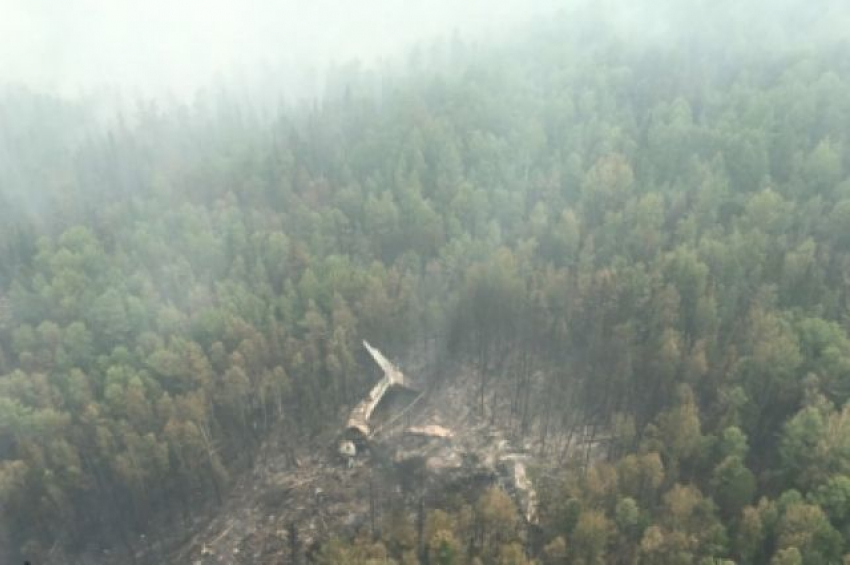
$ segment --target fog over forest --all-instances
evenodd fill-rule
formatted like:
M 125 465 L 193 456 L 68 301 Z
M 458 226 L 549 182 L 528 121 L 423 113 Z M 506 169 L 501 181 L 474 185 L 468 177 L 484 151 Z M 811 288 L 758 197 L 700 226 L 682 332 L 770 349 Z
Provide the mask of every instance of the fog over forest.
M 261 0 L 241 3 L 222 0 L 154 0 L 143 2 L 99 0 L 81 0 L 73 2 L 1 0 L 0 34 L 3 48 L 0 52 L 0 80 L 29 84 L 35 88 L 72 94 L 102 87 L 113 87 L 147 95 L 173 93 L 183 98 L 214 81 L 249 79 L 268 82 L 268 73 L 295 82 L 300 94 L 316 94 L 305 89 L 318 88 L 329 63 L 343 64 L 357 59 L 366 66 L 399 57 L 418 42 L 427 42 L 458 32 L 469 38 L 481 38 L 555 12 L 565 4 L 554 0 L 477 0 L 454 2 L 447 0 L 313 0 L 306 2 L 291 0 Z
M 0 0 L 0 84 L 25 85 L 38 91 L 77 97 L 99 92 L 130 99 L 149 97 L 188 101 L 200 90 L 216 86 L 254 91 L 265 89 L 290 102 L 322 94 L 329 68 L 356 62 L 366 68 L 403 63 L 413 46 L 426 48 L 435 41 L 455 35 L 471 42 L 503 39 L 534 20 L 577 17 L 588 21 L 588 5 L 593 18 L 604 20 L 609 30 L 616 30 L 625 43 L 674 42 L 685 43 L 696 23 L 722 43 L 754 39 L 740 35 L 753 33 L 761 47 L 785 49 L 797 31 L 805 30 L 798 41 L 811 45 L 846 35 L 848 20 L 840 0 L 814 2 L 753 0 L 740 9 L 752 20 L 745 26 L 716 16 L 736 3 L 731 0 L 675 2 L 664 0 L 646 2 L 559 0 L 471 0 L 457 3 L 447 0 L 365 0 L 351 3 L 341 0 L 228 2 L 224 0 L 152 0 L 148 2 L 81 0 L 73 2 Z
M 845 0 L 423 0 L 209 1 L 0 0 L 0 563 L 43 565 L 834 565 L 850 563 L 850 4 Z

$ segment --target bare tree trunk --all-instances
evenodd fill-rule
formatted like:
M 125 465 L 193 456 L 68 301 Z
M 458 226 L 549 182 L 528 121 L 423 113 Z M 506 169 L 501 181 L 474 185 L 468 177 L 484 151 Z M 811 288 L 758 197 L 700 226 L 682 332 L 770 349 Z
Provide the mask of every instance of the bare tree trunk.
M 596 421 L 591 425 L 591 431 L 590 438 L 586 442 L 586 451 L 584 467 L 585 474 L 589 468 L 592 451 L 595 440 L 596 435 L 598 429 Z
M 425 561 L 426 557 L 425 550 L 426 546 L 424 537 L 425 517 L 425 506 L 424 495 L 420 494 L 420 495 L 417 513 L 417 553 L 421 561 Z
M 297 526 L 293 523 L 290 523 L 288 527 L 288 538 L 289 544 L 290 562 L 294 565 L 298 565 L 301 563 L 300 554 L 300 540 L 298 534 Z
M 548 436 L 549 430 L 551 407 L 551 395 L 547 394 L 544 403 L 545 403 L 543 412 L 541 416 L 540 441 L 541 444 L 540 449 L 540 455 L 544 456 L 546 452 L 546 441 Z
M 529 413 L 531 393 L 531 377 L 532 369 L 528 353 L 524 351 L 522 357 L 522 368 L 521 379 L 523 383 L 522 390 L 523 396 L 521 402 L 521 433 L 524 438 L 528 434 L 530 425 L 530 417 Z
M 223 504 L 221 488 L 215 469 L 214 458 L 216 450 L 212 443 L 209 432 L 205 426 L 198 426 L 204 443 L 207 455 L 209 471 L 216 496 L 216 499 L 219 505 Z
M 376 511 L 375 504 L 374 485 L 372 471 L 370 467 L 369 482 L 369 507 L 370 525 L 371 535 L 374 540 L 376 536 Z
M 484 402 L 486 383 L 486 372 L 487 374 L 485 349 L 482 341 L 484 339 L 479 336 L 478 351 L 478 360 L 477 362 L 480 380 L 479 395 L 479 404 L 481 417 L 483 417 L 485 413 L 485 400 Z
M 523 376 L 521 372 L 521 368 L 520 366 L 515 383 L 514 390 L 512 395 L 510 409 L 508 424 L 509 429 L 513 430 L 514 422 L 520 410 L 520 400 L 522 392 L 522 388 Z

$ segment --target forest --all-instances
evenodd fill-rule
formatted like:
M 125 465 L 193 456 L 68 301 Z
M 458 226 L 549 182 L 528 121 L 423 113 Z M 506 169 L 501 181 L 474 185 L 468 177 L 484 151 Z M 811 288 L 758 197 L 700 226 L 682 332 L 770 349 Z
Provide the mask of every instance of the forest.
M 477 409 L 484 412 L 488 389 L 520 390 L 505 417 L 518 435 L 536 434 L 542 451 L 557 456 L 563 430 L 591 429 L 606 440 L 604 458 L 562 457 L 556 473 L 539 474 L 540 524 L 531 536 L 506 494 L 490 488 L 480 498 L 429 509 L 420 529 L 401 509 L 377 536 L 339 534 L 314 555 L 316 563 L 468 565 L 722 564 L 823 565 L 850 562 L 850 44 L 835 22 L 850 21 L 842 2 L 796 6 L 771 17 L 770 2 L 724 3 L 695 17 L 687 2 L 658 1 L 649 18 L 664 13 L 666 28 L 638 34 L 610 14 L 588 9 L 542 22 L 499 44 L 468 42 L 457 36 L 414 49 L 401 68 L 337 67 L 321 97 L 271 108 L 227 87 L 200 93 L 190 102 L 143 101 L 105 117 L 95 98 L 73 100 L 10 84 L 0 87 L 0 523 L 12 556 L 42 564 L 58 545 L 72 554 L 100 545 L 133 548 L 154 521 L 179 530 L 226 498 L 234 480 L 253 467 L 261 442 L 275 429 L 303 442 L 336 425 L 373 381 L 360 342 L 365 338 L 396 358 L 417 356 L 436 366 L 465 366 L 481 383 Z

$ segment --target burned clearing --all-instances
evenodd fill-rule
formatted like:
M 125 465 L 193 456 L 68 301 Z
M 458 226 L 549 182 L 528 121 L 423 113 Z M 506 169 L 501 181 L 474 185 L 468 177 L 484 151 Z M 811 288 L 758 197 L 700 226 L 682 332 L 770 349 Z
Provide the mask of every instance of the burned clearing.
M 533 529 L 537 519 L 537 496 L 529 475 L 529 466 L 544 469 L 557 462 L 554 449 L 548 457 L 539 457 L 539 446 L 530 440 L 523 441 L 498 418 L 478 412 L 476 378 L 468 371 L 449 378 L 409 379 L 410 386 L 381 387 L 376 396 L 374 387 L 362 400 L 370 404 L 367 436 L 350 423 L 364 412 L 362 402 L 353 409 L 335 437 L 327 434 L 295 449 L 295 460 L 285 453 L 283 431 L 265 446 L 254 473 L 244 477 L 215 517 L 174 555 L 173 560 L 202 565 L 218 563 L 300 563 L 332 536 L 365 534 L 378 535 L 390 512 L 405 511 L 413 521 L 422 509 L 443 507 L 460 499 L 472 501 L 489 486 L 498 486 L 511 495 L 527 527 Z M 356 438 L 357 452 L 352 456 L 340 452 L 341 443 Z

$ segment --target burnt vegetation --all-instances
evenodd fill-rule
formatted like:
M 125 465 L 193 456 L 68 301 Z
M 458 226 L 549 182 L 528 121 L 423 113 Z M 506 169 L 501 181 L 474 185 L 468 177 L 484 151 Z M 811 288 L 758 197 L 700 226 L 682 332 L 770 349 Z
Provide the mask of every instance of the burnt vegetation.
M 840 563 L 850 551 L 850 296 L 850 51 L 837 28 L 849 18 L 843 3 L 784 3 L 774 16 L 767 1 L 692 11 L 670 1 L 656 3 L 649 17 L 667 21 L 663 33 L 632 33 L 616 18 L 578 10 L 496 46 L 449 40 L 418 50 L 405 71 L 338 70 L 323 96 L 303 105 L 270 109 L 226 90 L 200 95 L 193 104 L 140 104 L 104 122 L 93 106 L 5 86 L 0 92 L 0 500 L 10 555 L 41 563 L 112 549 L 126 556 L 163 555 L 162 531 L 186 529 L 223 508 L 238 479 L 257 468 L 272 436 L 295 470 L 295 448 L 325 444 L 379 375 L 359 343 L 365 338 L 443 387 L 462 377 L 465 406 L 541 459 L 529 473 L 539 493 L 539 521 L 528 525 L 511 497 L 496 487 L 387 501 L 379 517 L 328 536 L 307 552 L 293 527 L 276 554 L 323 563 L 542 564 Z M 284 490 L 269 495 L 276 509 L 290 500 Z M 405 492 L 425 480 L 402 473 Z

